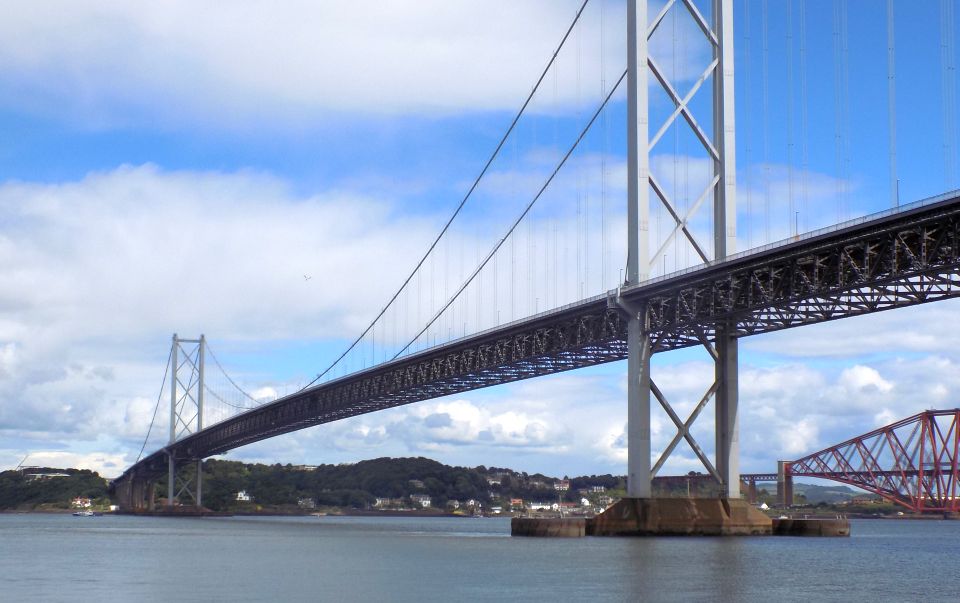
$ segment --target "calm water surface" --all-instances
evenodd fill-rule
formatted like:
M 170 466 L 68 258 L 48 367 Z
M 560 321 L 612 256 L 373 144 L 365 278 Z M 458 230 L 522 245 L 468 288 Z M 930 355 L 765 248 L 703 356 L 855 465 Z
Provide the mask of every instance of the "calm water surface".
M 114 516 L 83 518 L 66 515 L 0 515 L 0 601 L 502 601 L 506 599 L 565 601 L 587 600 L 610 601 L 960 601 L 960 521 L 854 521 L 851 538 L 618 538 L 534 539 L 509 537 L 509 519 L 323 517 L 187 519 Z

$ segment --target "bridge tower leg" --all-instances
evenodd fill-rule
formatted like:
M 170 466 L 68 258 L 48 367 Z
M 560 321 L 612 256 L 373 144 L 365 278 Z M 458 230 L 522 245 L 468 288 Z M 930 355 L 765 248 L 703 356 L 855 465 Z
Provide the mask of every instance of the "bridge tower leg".
M 715 162 L 716 173 L 720 178 L 714 190 L 714 259 L 722 259 L 736 251 L 736 183 L 733 28 L 733 0 L 713 0 L 713 30 L 719 41 L 714 46 L 714 57 L 718 62 L 713 81 L 713 110 L 714 140 L 719 156 Z M 734 329 L 727 325 L 715 333 L 716 345 L 716 381 L 718 385 L 715 401 L 716 407 L 716 460 L 726 498 L 739 498 L 739 434 L 738 411 L 738 343 Z
M 627 129 L 628 151 L 628 249 L 626 284 L 635 284 L 647 279 L 649 275 L 649 198 L 648 70 L 647 0 L 629 0 L 628 5 L 628 71 L 627 84 L 628 110 Z M 632 498 L 650 498 L 652 491 L 650 403 L 650 369 L 651 341 L 644 308 L 626 306 L 624 300 L 617 300 L 628 313 L 628 420 L 627 424 L 628 464 L 627 495 Z
M 662 246 L 651 258 L 649 223 L 651 190 L 677 223 L 671 237 L 685 236 L 704 261 L 723 259 L 735 251 L 736 239 L 733 18 L 733 0 L 712 0 L 712 19 L 705 18 L 694 2 L 668 3 L 650 20 L 647 0 L 628 0 L 627 140 L 628 144 L 628 244 L 626 288 L 648 280 L 652 264 L 657 264 L 666 246 Z M 594 523 L 597 534 L 669 532 L 675 528 L 655 525 L 650 518 L 661 515 L 661 507 L 686 505 L 687 511 L 670 511 L 675 518 L 685 513 L 689 523 L 678 530 L 706 530 L 700 533 L 770 533 L 770 520 L 740 500 L 738 421 L 738 339 L 733 325 L 719 325 L 712 334 L 704 327 L 696 335 L 715 362 L 714 381 L 686 421 L 682 421 L 651 377 L 650 358 L 657 338 L 648 308 L 632 305 L 619 293 L 613 302 L 627 314 L 628 382 L 628 466 L 627 497 L 620 508 Z M 681 114 L 712 159 L 713 177 L 702 198 L 712 198 L 713 245 L 701 245 L 686 226 L 689 215 L 681 218 L 669 196 L 650 172 L 650 150 Z M 683 11 L 698 25 L 713 49 L 713 60 L 701 79 L 686 93 L 677 91 L 649 54 L 649 41 L 670 9 Z M 684 439 L 719 485 L 722 500 L 697 499 L 682 503 L 652 498 L 652 480 L 680 441 Z M 674 438 L 651 467 L 651 394 L 664 409 L 678 429 Z M 652 139 L 649 135 L 648 80 L 651 72 L 676 109 Z M 715 459 L 712 463 L 691 434 L 691 426 L 711 398 L 715 405 Z M 689 102 L 702 83 L 712 78 L 712 139 L 708 141 Z M 713 516 L 711 527 L 705 527 L 699 518 Z M 712 258 L 705 254 L 712 248 Z
M 202 506 L 202 459 L 196 459 L 196 470 L 193 477 L 178 481 L 178 467 L 177 450 L 174 444 L 183 437 L 199 431 L 203 428 L 204 373 L 205 337 L 201 334 L 200 339 L 181 339 L 174 333 L 171 356 L 171 372 L 170 424 L 168 450 L 167 505 L 172 507 L 182 494 L 188 494 L 198 508 Z

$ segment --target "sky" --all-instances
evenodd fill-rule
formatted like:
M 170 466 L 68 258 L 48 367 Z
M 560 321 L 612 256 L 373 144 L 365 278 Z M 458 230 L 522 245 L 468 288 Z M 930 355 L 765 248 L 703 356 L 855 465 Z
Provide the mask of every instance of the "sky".
M 174 0 L 145 6 L 106 1 L 78 3 L 39 0 L 10 8 L 0 24 L 0 347 L 0 470 L 27 464 L 86 467 L 114 477 L 136 460 L 154 416 L 172 336 L 206 336 L 217 359 L 236 383 L 260 401 L 294 391 L 323 371 L 384 307 L 466 194 L 545 66 L 581 3 L 577 1 L 239 2 L 216 6 Z M 850 0 L 814 3 L 735 0 L 735 33 L 738 248 L 744 249 L 958 188 L 955 19 L 944 26 L 938 2 L 895 2 L 892 75 L 885 3 Z M 329 375 L 341 375 L 395 354 L 440 309 L 531 201 L 608 93 L 611 99 L 540 200 L 456 302 L 409 349 L 414 350 L 615 288 L 625 260 L 625 98 L 614 85 L 625 67 L 624 3 L 592 0 L 516 130 L 448 233 L 386 316 Z M 960 356 L 949 339 L 960 305 L 948 301 L 744 339 L 740 349 L 741 469 L 756 473 L 928 408 L 956 407 Z M 231 451 L 225 459 L 302 464 L 351 462 L 382 456 L 427 456 L 449 464 L 500 466 L 558 476 L 625 472 L 626 370 L 622 362 L 400 407 L 301 431 Z M 712 220 L 696 202 L 709 177 L 706 152 L 682 120 L 668 128 L 652 152 L 651 167 L 699 240 L 708 240 Z M 682 8 L 674 8 L 651 40 L 651 55 L 684 95 L 711 60 L 709 47 Z M 708 386 L 712 370 L 702 350 L 656 355 L 653 377 L 684 418 Z M 651 196 L 652 275 L 700 263 L 694 247 L 672 233 L 669 217 Z M 651 136 L 672 110 L 668 96 L 650 84 Z M 690 105 L 704 131 L 712 130 L 707 81 Z M 654 448 L 662 451 L 674 433 L 666 414 L 654 408 Z M 663 472 L 703 470 L 682 443 Z M 243 400 L 219 371 L 209 371 L 210 389 L 227 401 Z M 712 452 L 711 404 L 693 431 L 699 443 Z M 145 451 L 163 446 L 167 408 L 161 407 Z

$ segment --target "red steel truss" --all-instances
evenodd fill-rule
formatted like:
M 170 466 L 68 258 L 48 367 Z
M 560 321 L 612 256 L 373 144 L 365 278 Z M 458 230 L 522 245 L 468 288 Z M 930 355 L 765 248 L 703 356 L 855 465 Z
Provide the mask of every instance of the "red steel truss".
M 929 410 L 787 464 L 787 475 L 823 478 L 842 482 L 877 494 L 886 499 L 916 512 L 960 512 L 960 486 L 958 482 L 958 450 L 960 419 L 960 409 L 946 410 Z

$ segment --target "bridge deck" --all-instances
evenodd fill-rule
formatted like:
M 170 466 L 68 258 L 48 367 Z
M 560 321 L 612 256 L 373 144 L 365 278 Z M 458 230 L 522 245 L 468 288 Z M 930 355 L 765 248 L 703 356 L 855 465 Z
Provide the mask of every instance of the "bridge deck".
M 718 328 L 726 329 L 741 337 L 960 296 L 960 197 L 955 193 L 814 233 L 622 289 L 622 297 L 647 313 L 654 353 L 700 344 L 712 340 Z M 179 461 L 199 459 L 277 435 L 328 422 L 427 399 L 626 358 L 625 320 L 614 302 L 616 291 L 441 345 L 301 391 L 206 428 L 150 455 L 127 470 L 123 477 L 154 477 L 165 473 L 168 450 Z

